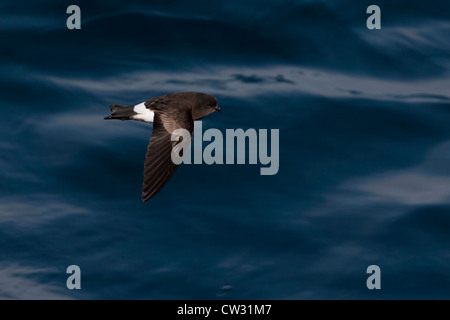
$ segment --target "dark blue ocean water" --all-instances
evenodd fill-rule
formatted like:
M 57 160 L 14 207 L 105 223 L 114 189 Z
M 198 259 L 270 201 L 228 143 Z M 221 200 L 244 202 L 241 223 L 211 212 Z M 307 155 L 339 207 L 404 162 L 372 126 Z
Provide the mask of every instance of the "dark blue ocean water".
M 0 298 L 79 299 L 361 299 L 450 298 L 450 4 L 445 0 L 417 1 L 315 1 L 311 0 L 247 1 L 12 1 L 0 3 L 0 124 Z M 113 103 L 132 105 L 152 97 L 176 91 L 200 91 L 216 95 L 224 114 L 212 114 L 203 120 L 203 129 L 280 129 L 280 171 L 274 176 L 259 176 L 259 165 L 182 165 L 167 186 L 145 205 L 140 199 L 143 163 L 152 125 L 137 122 L 103 121 Z M 75 264 L 82 269 L 82 290 L 66 289 L 66 267 Z M 81 30 L 66 29 L 66 8 L 73 3 L 81 7 Z M 368 30 L 366 8 L 373 3 L 381 7 L 382 30 Z M 369 291 L 366 286 L 368 265 L 381 267 L 381 290 Z M 220 291 L 223 286 L 233 287 L 226 294 Z

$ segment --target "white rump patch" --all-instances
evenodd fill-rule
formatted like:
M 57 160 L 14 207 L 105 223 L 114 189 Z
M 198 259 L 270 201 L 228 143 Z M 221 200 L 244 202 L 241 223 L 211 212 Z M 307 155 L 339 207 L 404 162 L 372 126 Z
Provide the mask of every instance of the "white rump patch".
M 144 102 L 134 106 L 133 111 L 137 113 L 136 115 L 132 116 L 132 119 L 141 120 L 147 122 L 153 122 L 154 120 L 154 112 L 149 109 L 146 107 Z

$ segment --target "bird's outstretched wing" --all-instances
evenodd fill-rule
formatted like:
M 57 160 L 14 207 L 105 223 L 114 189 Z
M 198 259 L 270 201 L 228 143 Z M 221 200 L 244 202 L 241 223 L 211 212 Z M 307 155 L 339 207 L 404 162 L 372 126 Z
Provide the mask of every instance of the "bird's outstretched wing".
M 144 202 L 153 197 L 156 193 L 160 191 L 163 187 L 173 175 L 178 166 L 172 160 L 171 154 L 173 147 L 177 145 L 180 141 L 171 141 L 171 134 L 177 129 L 185 129 L 189 131 L 192 137 L 194 126 L 194 122 L 191 113 L 187 111 L 180 113 L 174 114 L 159 112 L 155 114 L 152 135 L 149 142 L 147 150 L 144 168 L 144 178 L 142 194 L 142 199 Z

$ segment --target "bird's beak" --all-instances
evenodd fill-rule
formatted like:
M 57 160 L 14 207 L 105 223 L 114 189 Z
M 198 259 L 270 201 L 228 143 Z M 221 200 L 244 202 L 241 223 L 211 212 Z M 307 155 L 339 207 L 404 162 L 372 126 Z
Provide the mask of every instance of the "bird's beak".
M 222 113 L 222 111 L 220 107 L 216 105 L 215 108 L 215 110 L 219 112 L 220 113 Z

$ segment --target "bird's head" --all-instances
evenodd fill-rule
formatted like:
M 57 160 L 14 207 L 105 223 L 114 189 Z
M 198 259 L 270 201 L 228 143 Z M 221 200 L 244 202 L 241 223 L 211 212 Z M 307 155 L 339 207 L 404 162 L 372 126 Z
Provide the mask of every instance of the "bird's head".
M 197 93 L 196 98 L 196 99 L 193 110 L 193 116 L 194 120 L 196 120 L 200 119 L 209 114 L 215 111 L 222 113 L 222 111 L 220 107 L 219 107 L 217 103 L 217 99 L 213 96 L 208 94 L 201 93 Z

